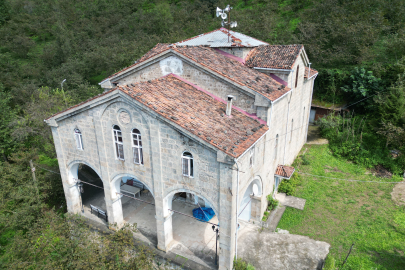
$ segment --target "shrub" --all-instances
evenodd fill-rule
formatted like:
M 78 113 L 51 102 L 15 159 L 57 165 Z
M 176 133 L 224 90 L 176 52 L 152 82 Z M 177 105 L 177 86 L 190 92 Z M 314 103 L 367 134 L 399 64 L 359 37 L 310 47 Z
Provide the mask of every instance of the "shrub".
M 286 195 L 290 195 L 290 196 L 295 194 L 296 187 L 301 184 L 302 179 L 300 175 L 298 173 L 294 173 L 290 179 L 288 180 L 285 179 L 285 180 L 281 182 L 278 188 L 278 191 L 281 192 L 285 193 Z
M 269 211 L 273 210 L 277 207 L 279 203 L 278 200 L 274 199 L 272 196 L 272 194 L 269 194 L 267 197 L 268 205 L 267 210 Z
M 268 218 L 270 213 L 267 211 L 266 212 L 265 210 L 264 215 L 262 219 L 262 221 L 265 221 L 263 222 L 267 221 Z
M 310 162 L 308 158 L 304 155 L 300 158 L 302 159 L 302 164 L 305 165 L 310 165 Z
M 255 267 L 250 264 L 249 264 L 242 259 L 240 258 L 236 259 L 238 260 L 234 260 L 234 265 L 233 269 L 236 270 L 255 270 Z

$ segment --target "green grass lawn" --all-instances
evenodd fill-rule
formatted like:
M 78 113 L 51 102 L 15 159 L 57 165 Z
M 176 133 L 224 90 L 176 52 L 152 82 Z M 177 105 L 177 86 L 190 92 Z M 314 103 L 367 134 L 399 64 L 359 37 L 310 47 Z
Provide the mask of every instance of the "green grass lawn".
M 313 239 L 327 242 L 331 244 L 329 256 L 333 257 L 339 269 L 405 269 L 405 207 L 396 206 L 390 197 L 394 184 L 350 182 L 324 178 L 317 178 L 301 174 L 303 180 L 301 185 L 297 188 L 295 196 L 306 199 L 306 205 L 303 211 L 291 208 L 287 208 L 278 226 L 279 228 L 288 230 L 292 234 L 306 235 Z M 303 172 L 311 174 L 339 178 L 373 181 L 401 181 L 400 176 L 392 179 L 385 179 L 373 176 L 363 167 L 333 156 L 327 145 L 306 145 L 303 149 L 308 148 L 305 155 L 309 162 L 309 165 L 296 165 L 297 172 Z M 352 243 L 355 244 L 351 254 L 344 267 L 340 267 L 346 256 Z

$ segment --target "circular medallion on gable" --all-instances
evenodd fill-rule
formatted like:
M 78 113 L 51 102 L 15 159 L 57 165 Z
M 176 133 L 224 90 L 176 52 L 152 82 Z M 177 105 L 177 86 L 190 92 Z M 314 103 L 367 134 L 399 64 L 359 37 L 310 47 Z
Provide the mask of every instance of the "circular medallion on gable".
M 183 67 L 182 60 L 174 56 L 170 56 L 160 61 L 160 67 L 163 75 L 167 75 L 171 73 L 178 75 L 182 75 L 183 73 Z
M 131 119 L 130 118 L 130 114 L 129 116 L 128 112 L 124 111 L 121 111 L 119 114 L 119 121 L 123 124 L 125 125 L 130 123 Z

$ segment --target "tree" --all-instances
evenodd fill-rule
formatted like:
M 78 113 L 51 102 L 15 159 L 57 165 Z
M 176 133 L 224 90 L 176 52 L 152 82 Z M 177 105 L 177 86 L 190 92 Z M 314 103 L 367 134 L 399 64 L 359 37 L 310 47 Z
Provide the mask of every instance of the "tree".
M 11 124 L 14 119 L 15 119 L 16 115 L 16 111 L 10 105 L 11 99 L 12 97 L 10 93 L 5 92 L 2 84 L 0 82 L 0 113 L 1 117 L 0 126 L 0 152 L 4 160 L 7 161 L 7 157 L 16 149 L 17 144 L 16 140 L 14 140 L 12 135 L 14 128 Z
M 348 80 L 348 84 L 342 87 L 340 89 L 349 94 L 350 103 L 354 103 L 355 101 L 359 101 L 366 98 L 371 96 L 381 91 L 380 84 L 381 79 L 377 78 L 373 76 L 372 71 L 366 71 L 365 68 L 361 68 L 355 67 L 350 76 Z M 372 103 L 372 99 L 367 99 L 365 101 L 359 102 L 356 106 L 357 108 L 368 109 Z

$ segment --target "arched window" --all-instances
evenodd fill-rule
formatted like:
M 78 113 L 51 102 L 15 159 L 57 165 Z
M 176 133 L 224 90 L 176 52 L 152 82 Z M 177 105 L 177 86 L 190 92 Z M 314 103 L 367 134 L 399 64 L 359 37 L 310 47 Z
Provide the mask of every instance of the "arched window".
M 83 146 L 82 137 L 81 131 L 79 129 L 75 129 L 74 132 L 75 139 L 76 143 L 77 149 L 83 150 Z
M 291 129 L 290 142 L 292 141 L 293 133 L 294 123 L 293 118 L 291 124 Z
M 277 133 L 275 141 L 274 154 L 274 159 L 278 158 L 277 157 L 278 144 L 279 140 L 279 136 Z
M 132 145 L 133 149 L 134 163 L 139 164 L 143 164 L 143 157 L 142 144 L 140 131 L 137 129 L 133 129 L 132 132 Z
M 114 125 L 113 128 L 113 133 L 115 148 L 116 154 L 116 158 L 121 160 L 125 160 L 124 159 L 123 142 L 122 133 L 119 126 L 118 125 Z
M 193 177 L 193 159 L 192 154 L 188 152 L 184 152 L 182 155 L 182 169 L 183 175 L 189 177 Z
M 299 76 L 299 66 L 297 66 L 296 74 L 295 87 L 296 88 L 297 88 Z

